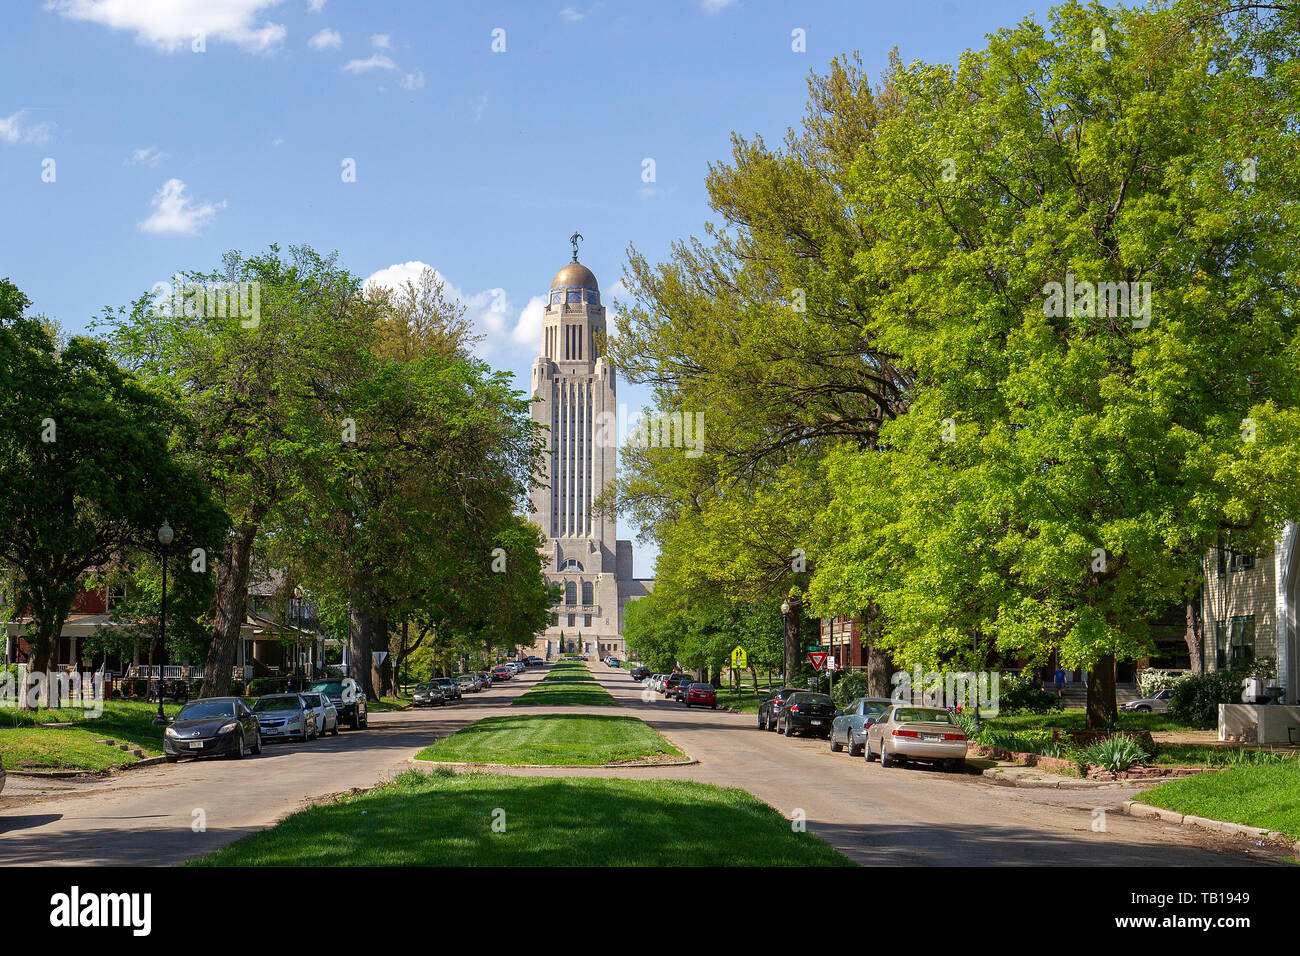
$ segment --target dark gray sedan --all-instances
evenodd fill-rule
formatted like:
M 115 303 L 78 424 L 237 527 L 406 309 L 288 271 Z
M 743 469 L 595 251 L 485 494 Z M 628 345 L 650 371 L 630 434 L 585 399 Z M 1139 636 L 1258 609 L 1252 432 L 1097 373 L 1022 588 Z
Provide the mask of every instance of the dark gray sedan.
M 832 724 L 832 730 L 830 740 L 830 751 L 838 753 L 847 747 L 849 754 L 856 757 L 862 755 L 868 728 L 893 702 L 887 698 L 873 698 L 865 697 L 854 700 L 844 709 L 837 712 Z

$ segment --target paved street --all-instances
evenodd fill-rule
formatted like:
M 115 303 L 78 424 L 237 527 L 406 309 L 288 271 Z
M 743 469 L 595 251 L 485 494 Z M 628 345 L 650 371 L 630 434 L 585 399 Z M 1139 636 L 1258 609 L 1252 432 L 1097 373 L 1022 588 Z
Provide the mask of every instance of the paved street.
M 976 775 L 954 775 L 917 767 L 890 769 L 829 751 L 824 740 L 790 739 L 756 730 L 754 717 L 688 708 L 656 698 L 647 702 L 627 672 L 593 664 L 592 671 L 620 702 L 619 710 L 643 718 L 700 763 L 681 767 L 509 771 L 527 775 L 657 777 L 695 780 L 745 788 L 789 816 L 802 809 L 811 830 L 862 864 L 979 864 L 1209 866 L 1273 862 L 1275 854 L 1248 843 L 1107 812 L 1105 833 L 1092 830 L 1095 809 L 1115 811 L 1133 790 L 1031 790 L 992 786 Z M 263 757 L 158 766 L 86 782 L 58 781 L 36 794 L 27 780 L 13 776 L 0 801 L 0 865 L 107 864 L 172 864 L 200 856 L 328 794 L 370 785 L 410 766 L 408 759 L 429 742 L 486 716 L 521 712 L 508 704 L 546 673 L 535 669 L 521 678 L 444 708 L 374 715 L 370 730 L 306 744 L 268 744 Z M 194 830 L 195 810 L 204 811 L 206 831 Z

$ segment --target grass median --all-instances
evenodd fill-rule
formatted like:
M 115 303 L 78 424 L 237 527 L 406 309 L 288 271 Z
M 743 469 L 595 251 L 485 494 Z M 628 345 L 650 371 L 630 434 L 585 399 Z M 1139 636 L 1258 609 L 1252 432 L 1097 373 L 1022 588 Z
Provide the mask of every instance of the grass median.
M 600 765 L 617 762 L 679 760 L 684 756 L 652 728 L 637 718 L 606 715 L 519 715 L 487 718 L 435 743 L 418 754 L 418 759 L 445 762 L 489 763 L 519 765 Z
M 542 680 L 526 693 L 514 700 L 512 706 L 558 707 L 565 706 L 617 706 L 617 702 L 602 686 L 594 682 L 562 682 L 550 683 Z
M 1234 767 L 1163 783 L 1134 796 L 1135 801 L 1170 810 L 1174 812 L 1280 831 L 1300 840 L 1300 761 L 1285 760 L 1280 762 L 1249 766 Z
M 746 791 L 684 781 L 519 777 L 440 770 L 432 774 L 410 772 L 381 787 L 294 814 L 273 827 L 244 838 L 191 865 L 218 866 L 845 866 L 853 864 L 830 846 L 807 832 L 794 832 L 790 822 Z

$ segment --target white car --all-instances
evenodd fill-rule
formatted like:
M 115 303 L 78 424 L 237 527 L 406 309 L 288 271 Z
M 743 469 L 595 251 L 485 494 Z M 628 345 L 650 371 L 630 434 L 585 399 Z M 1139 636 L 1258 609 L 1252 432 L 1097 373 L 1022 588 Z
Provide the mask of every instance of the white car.
M 314 692 L 305 692 L 300 695 L 306 703 L 315 713 L 319 737 L 331 732 L 336 737 L 339 732 L 339 714 L 337 709 L 326 695 Z
M 1169 687 L 1159 691 L 1150 697 L 1132 701 L 1122 705 L 1120 709 L 1125 711 L 1147 713 L 1168 711 L 1173 692 Z

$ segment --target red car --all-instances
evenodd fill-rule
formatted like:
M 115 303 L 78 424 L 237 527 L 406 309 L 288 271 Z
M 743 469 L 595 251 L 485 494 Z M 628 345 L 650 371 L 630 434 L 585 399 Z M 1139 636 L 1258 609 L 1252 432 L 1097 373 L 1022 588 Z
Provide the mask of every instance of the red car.
M 688 708 L 697 704 L 710 706 L 713 710 L 717 708 L 716 690 L 710 685 L 702 683 L 691 683 L 685 694 L 685 702 Z
M 503 666 L 498 666 L 493 669 L 491 675 L 494 682 L 499 681 L 503 681 L 511 679 L 512 675 L 509 669 Z

